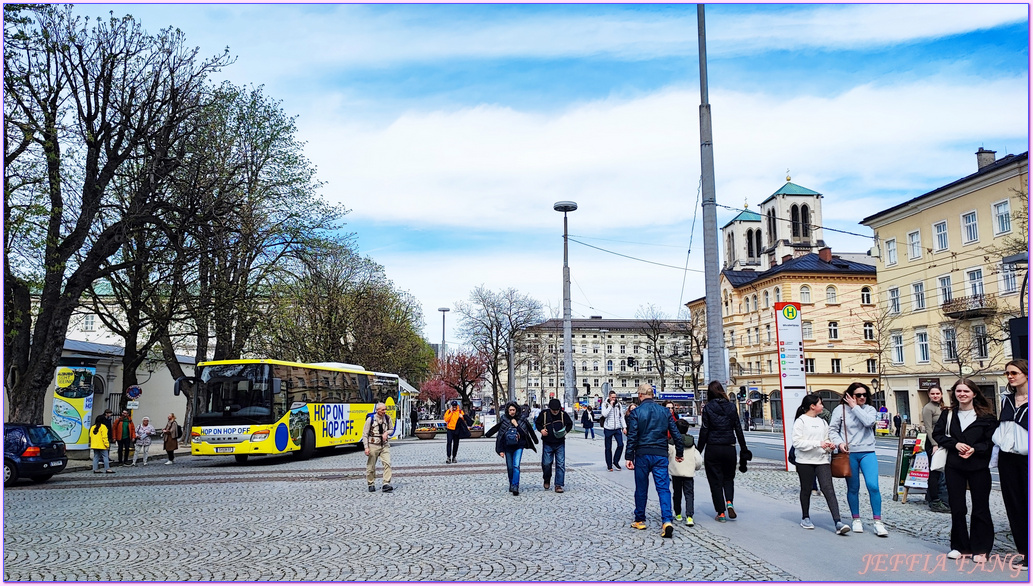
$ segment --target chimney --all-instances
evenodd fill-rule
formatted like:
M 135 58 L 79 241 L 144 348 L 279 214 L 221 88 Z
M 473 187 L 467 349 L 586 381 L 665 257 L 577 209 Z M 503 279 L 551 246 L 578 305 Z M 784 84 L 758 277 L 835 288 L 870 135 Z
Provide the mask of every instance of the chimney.
M 782 258 L 782 264 L 784 264 L 789 261 L 793 259 L 792 255 L 784 255 Z
M 832 258 L 832 253 L 830 247 L 825 247 L 818 250 L 818 255 L 821 260 L 825 262 L 831 262 Z
M 996 159 L 996 151 L 986 150 L 984 148 L 980 147 L 976 153 L 977 159 L 978 171 L 994 163 Z

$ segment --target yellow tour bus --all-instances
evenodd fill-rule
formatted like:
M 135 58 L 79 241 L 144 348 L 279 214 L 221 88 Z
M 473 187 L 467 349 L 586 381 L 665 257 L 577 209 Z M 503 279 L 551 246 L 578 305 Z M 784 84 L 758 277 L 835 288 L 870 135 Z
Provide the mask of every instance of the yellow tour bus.
M 203 362 L 198 365 L 196 375 L 178 380 L 174 389 L 177 396 L 185 383 L 193 387 L 191 442 L 191 454 L 197 456 L 234 456 L 238 463 L 245 463 L 250 455 L 268 455 L 295 452 L 302 458 L 310 458 L 316 449 L 332 450 L 336 446 L 360 443 L 365 419 L 377 402 L 384 402 L 395 425 L 395 436 L 399 428 L 397 421 L 397 406 L 399 399 L 399 379 L 397 375 L 367 371 L 360 366 L 337 363 L 308 364 L 266 359 L 241 359 Z

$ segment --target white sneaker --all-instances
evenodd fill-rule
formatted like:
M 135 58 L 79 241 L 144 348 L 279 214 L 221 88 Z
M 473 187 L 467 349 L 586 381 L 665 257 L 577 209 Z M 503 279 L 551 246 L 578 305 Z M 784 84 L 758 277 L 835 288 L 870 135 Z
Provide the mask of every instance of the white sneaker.
M 949 559 L 958 559 L 961 557 L 961 553 L 957 550 L 952 550 L 945 556 Z
M 170 460 L 165 463 L 165 465 L 170 465 L 174 464 L 174 462 Z
M 860 519 L 854 519 L 852 523 L 852 531 L 856 533 L 864 533 L 863 525 Z
M 888 537 L 888 533 L 882 521 L 877 520 L 873 522 L 873 529 L 875 534 L 880 537 Z

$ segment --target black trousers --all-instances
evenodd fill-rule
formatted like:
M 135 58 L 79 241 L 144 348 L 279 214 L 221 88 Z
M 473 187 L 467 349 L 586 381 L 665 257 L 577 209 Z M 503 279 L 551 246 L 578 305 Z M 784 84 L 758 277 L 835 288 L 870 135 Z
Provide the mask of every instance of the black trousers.
M 944 471 L 947 482 L 952 521 L 950 540 L 951 548 L 965 554 L 990 554 L 994 541 L 994 528 L 989 503 L 992 481 L 989 467 L 972 471 L 962 470 L 948 464 Z M 966 483 L 972 494 L 971 533 L 966 522 L 967 509 L 966 496 Z
M 736 465 L 736 449 L 734 445 L 715 445 L 709 444 L 705 447 L 704 465 L 716 513 L 724 513 L 726 509 L 726 502 L 734 502 L 734 480 Z
M 455 459 L 458 449 L 460 439 L 458 430 L 447 430 L 446 439 L 446 457 L 448 458 Z
M 620 464 L 620 460 L 623 452 L 624 447 L 623 430 L 619 428 L 614 430 L 608 430 L 604 429 L 605 445 L 605 461 L 608 469 L 612 469 L 614 463 Z M 615 439 L 617 446 L 615 452 L 611 452 L 612 443 Z
M 129 456 L 132 438 L 117 439 L 117 445 L 118 463 L 124 463 L 129 460 Z
M 1029 530 L 1028 485 L 1028 456 L 1001 451 L 999 455 L 998 466 L 1002 496 L 1017 551 L 1021 556 L 1028 557 L 1029 553 L 1028 534 Z
M 949 503 L 949 496 L 947 493 L 943 471 L 936 471 L 930 470 L 927 485 L 926 502 L 931 503 L 937 500 Z M 932 446 L 927 441 L 925 451 L 931 464 L 932 452 Z
M 808 518 L 812 488 L 816 483 L 820 484 L 822 494 L 825 498 L 834 522 L 840 522 L 841 518 L 837 499 L 834 490 L 830 464 L 823 464 L 819 465 L 798 463 L 795 465 L 801 484 L 800 496 L 802 518 Z
M 686 503 L 685 511 L 686 515 L 690 517 L 694 516 L 694 477 L 672 476 L 672 489 L 673 509 L 676 516 L 682 513 L 681 503 L 683 495 Z

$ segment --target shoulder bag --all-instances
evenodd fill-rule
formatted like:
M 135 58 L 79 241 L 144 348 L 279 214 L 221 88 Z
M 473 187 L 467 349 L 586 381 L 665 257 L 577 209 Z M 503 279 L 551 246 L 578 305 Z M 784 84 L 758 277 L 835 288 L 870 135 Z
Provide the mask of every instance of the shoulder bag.
M 553 438 L 558 440 L 564 438 L 567 432 L 563 416 L 564 412 L 561 410 L 558 423 L 559 423 L 558 429 L 554 424 L 558 422 L 554 418 L 550 424 L 546 424 Z
M 1027 430 L 1017 423 L 1028 413 L 1028 405 L 1024 405 L 1024 410 L 1017 410 L 1010 397 L 1006 395 L 1002 399 L 1002 414 L 1004 410 L 1004 405 L 1011 406 L 1011 415 L 1009 419 L 1000 421 L 998 428 L 994 432 L 992 438 L 994 444 L 999 447 L 1001 451 L 1021 455 L 1028 455 L 1029 440 Z
M 851 476 L 850 457 L 848 452 L 838 451 L 832 456 L 831 463 L 831 473 L 833 477 L 840 478 L 847 478 Z M 846 409 L 844 405 L 842 409 L 843 413 L 841 424 L 844 438 L 844 442 L 849 448 L 849 442 L 846 430 L 845 420 L 846 416 Z
M 943 471 L 945 467 L 947 456 L 947 449 L 943 446 L 939 446 L 935 453 L 932 456 L 929 467 L 931 471 Z M 950 428 L 952 421 L 952 410 L 948 410 L 947 414 L 946 431 L 946 435 L 950 437 Z

